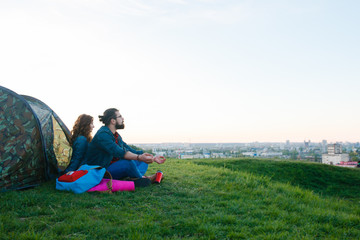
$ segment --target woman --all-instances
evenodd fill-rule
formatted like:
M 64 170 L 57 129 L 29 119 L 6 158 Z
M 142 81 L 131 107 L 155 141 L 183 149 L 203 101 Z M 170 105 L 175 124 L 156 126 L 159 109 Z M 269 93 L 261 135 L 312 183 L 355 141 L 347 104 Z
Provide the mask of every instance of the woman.
M 72 157 L 69 165 L 64 172 L 65 173 L 77 170 L 81 165 L 85 157 L 88 145 L 91 142 L 92 138 L 91 133 L 94 127 L 93 122 L 93 117 L 89 115 L 83 114 L 82 113 L 77 119 L 75 123 L 71 132 L 72 136 L 70 143 L 72 147 L 73 151 L 72 152 Z

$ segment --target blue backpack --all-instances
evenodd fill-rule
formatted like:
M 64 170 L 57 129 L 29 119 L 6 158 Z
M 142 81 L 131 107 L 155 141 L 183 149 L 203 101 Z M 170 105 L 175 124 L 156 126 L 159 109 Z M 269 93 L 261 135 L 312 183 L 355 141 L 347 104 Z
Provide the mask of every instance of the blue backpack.
M 75 193 L 81 193 L 85 192 L 95 186 L 99 184 L 103 178 L 106 171 L 106 169 L 102 167 L 98 166 L 93 166 L 85 164 L 81 166 L 78 170 L 69 172 L 56 179 L 56 189 L 59 190 L 71 191 Z M 72 175 L 77 177 L 71 179 Z

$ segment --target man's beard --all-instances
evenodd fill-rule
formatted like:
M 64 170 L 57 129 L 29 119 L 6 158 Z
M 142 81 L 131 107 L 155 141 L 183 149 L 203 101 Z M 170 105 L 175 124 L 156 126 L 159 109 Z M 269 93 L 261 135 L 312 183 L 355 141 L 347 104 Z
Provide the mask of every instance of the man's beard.
M 117 123 L 115 126 L 116 129 L 124 129 L 125 127 L 124 123 L 120 124 Z

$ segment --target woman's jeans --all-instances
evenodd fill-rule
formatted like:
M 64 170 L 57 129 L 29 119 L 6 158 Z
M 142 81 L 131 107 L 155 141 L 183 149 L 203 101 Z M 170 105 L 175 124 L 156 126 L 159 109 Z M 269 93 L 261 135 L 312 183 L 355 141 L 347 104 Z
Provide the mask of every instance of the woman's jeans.
M 127 177 L 138 178 L 142 178 L 142 177 L 146 172 L 148 168 L 148 164 L 146 163 L 135 160 L 120 160 L 111 164 L 107 169 L 111 174 L 114 180 L 115 179 L 121 179 Z

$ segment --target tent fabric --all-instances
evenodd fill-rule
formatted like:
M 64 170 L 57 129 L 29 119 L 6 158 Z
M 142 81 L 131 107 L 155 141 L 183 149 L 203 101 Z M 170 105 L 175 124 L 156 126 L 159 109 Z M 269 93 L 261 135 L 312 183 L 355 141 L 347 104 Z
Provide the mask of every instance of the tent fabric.
M 71 158 L 72 153 L 72 149 L 67 139 L 70 139 L 70 136 L 66 136 L 66 134 L 63 130 L 63 129 L 53 116 L 52 117 L 53 122 L 54 140 L 53 147 L 56 158 L 58 163 L 58 167 L 62 170 L 66 170 L 64 169 L 69 165 L 69 161 Z
M 71 137 L 69 130 L 56 114 L 45 104 L 39 100 L 32 97 L 19 95 L 9 89 L 0 86 L 0 191 L 4 191 L 12 189 L 19 189 L 36 186 L 45 181 L 57 177 L 60 171 L 66 167 L 70 160 L 71 148 L 68 142 Z M 57 160 L 57 152 L 59 144 L 65 148 L 61 151 L 64 152 L 61 169 Z M 54 129 L 54 125 L 57 130 L 56 135 Z M 62 134 L 58 132 L 62 129 Z
M 47 170 L 47 176 L 51 179 L 56 178 L 58 174 L 58 160 L 55 153 L 54 149 L 54 145 L 57 146 L 60 144 L 55 142 L 54 133 L 54 126 L 58 125 L 61 129 L 63 133 L 66 137 L 66 141 L 69 142 L 71 136 L 69 131 L 65 125 L 51 108 L 41 101 L 33 97 L 27 96 L 22 95 L 30 105 L 36 114 L 39 119 L 41 127 L 42 134 L 44 139 L 45 146 L 45 153 L 47 156 L 48 161 L 47 162 L 48 165 Z M 64 163 L 64 158 L 62 164 L 61 170 L 64 170 L 69 162 L 69 159 L 65 165 Z M 71 147 L 67 144 L 69 149 Z M 67 157 L 70 158 L 69 154 Z

